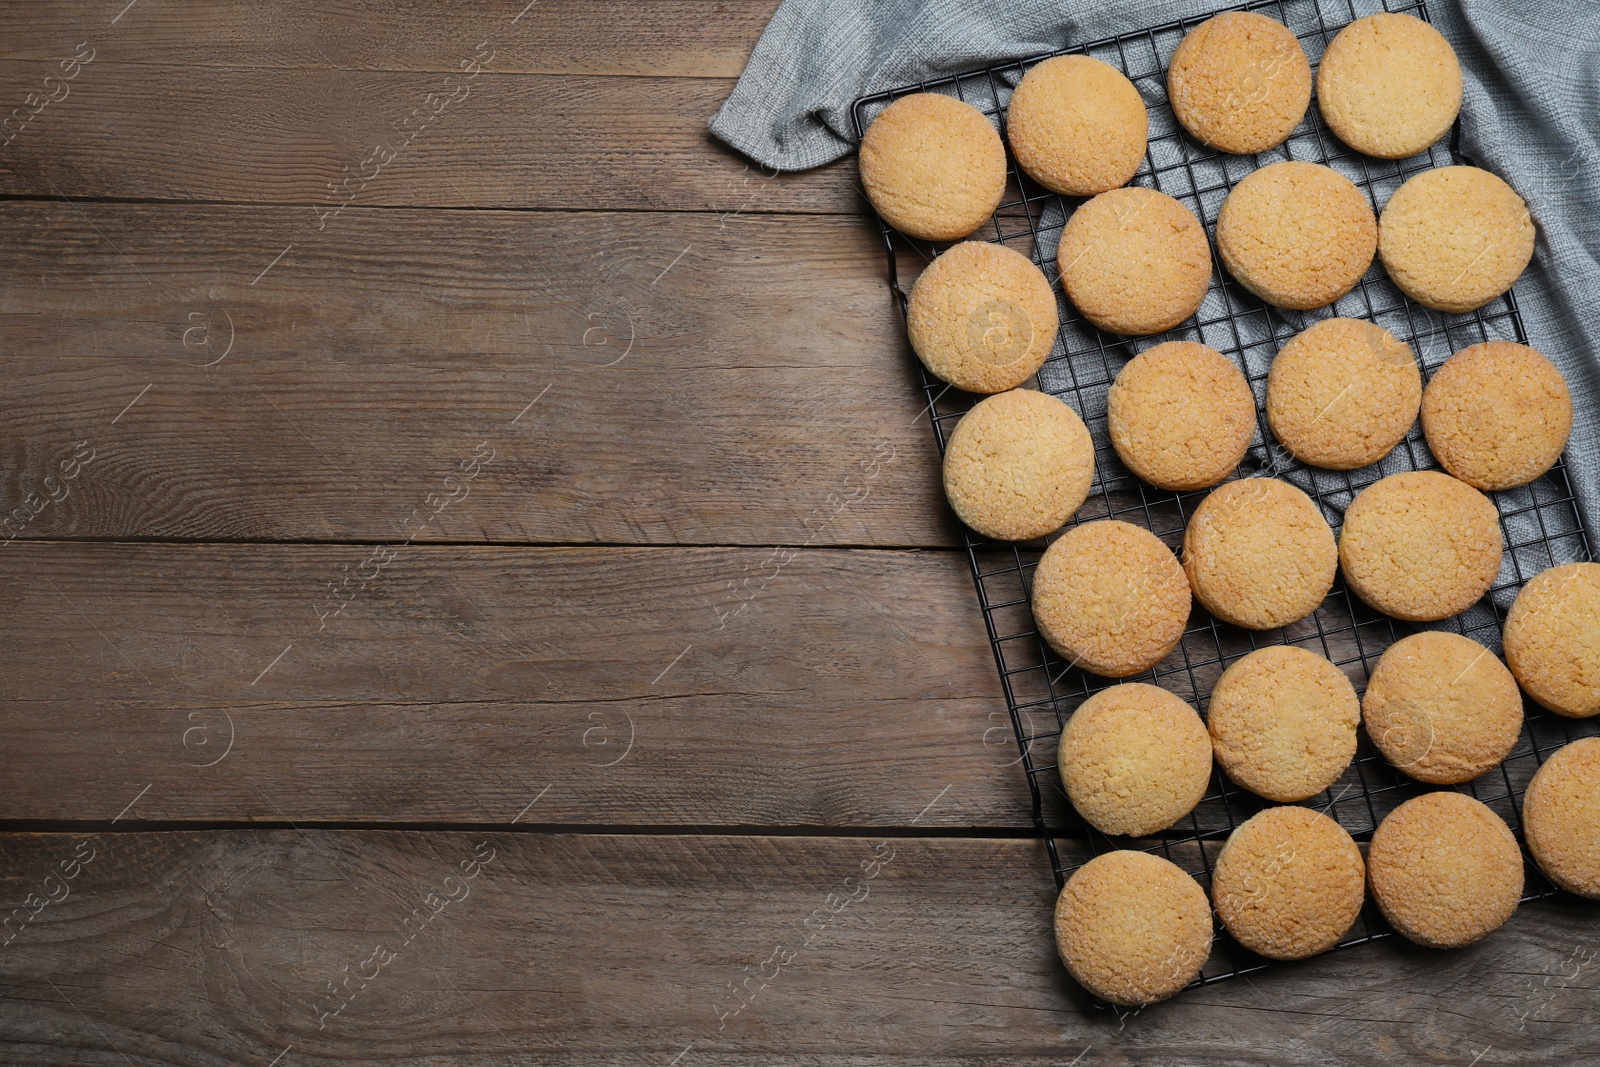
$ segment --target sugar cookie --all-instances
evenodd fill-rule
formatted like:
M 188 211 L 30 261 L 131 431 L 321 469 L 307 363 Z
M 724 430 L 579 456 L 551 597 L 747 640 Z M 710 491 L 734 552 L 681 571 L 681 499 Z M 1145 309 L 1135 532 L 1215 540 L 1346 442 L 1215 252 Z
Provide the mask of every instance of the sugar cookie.
M 1229 837 L 1215 863 L 1212 880 L 1212 894 L 1218 916 L 1231 935 L 1247 949 L 1277 960 L 1301 959 L 1330 949 L 1348 932 L 1359 914 L 1364 897 L 1365 865 L 1353 838 L 1332 818 L 1301 806 L 1267 807 L 1243 823 Z
M 1058 323 L 1057 300 L 1042 271 L 1030 259 L 1005 246 L 975 241 L 958 244 L 937 257 L 915 282 L 907 304 L 907 329 L 913 349 L 932 374 L 958 388 L 977 393 L 997 393 L 1019 385 L 1038 370 L 1054 346 Z
M 1436 621 L 1462 612 L 1486 594 L 1499 572 L 1503 541 L 1494 504 L 1472 487 L 1442 472 L 1422 471 L 1393 474 L 1363 489 L 1347 508 L 1339 542 L 1339 560 L 1348 585 L 1363 601 L 1381 612 L 1406 621 Z
M 1250 445 L 1256 426 L 1254 397 L 1243 375 L 1233 363 L 1208 346 L 1192 341 L 1169 341 L 1145 350 L 1124 366 L 1110 388 L 1107 401 L 1108 432 L 1118 456 L 1139 477 L 1160 489 L 1193 490 L 1215 485 L 1235 469 Z
M 1440 791 L 1410 799 L 1388 814 L 1373 834 L 1367 856 L 1369 881 L 1374 899 L 1387 920 L 1400 934 L 1421 945 L 1439 948 L 1461 947 L 1482 939 L 1509 919 L 1520 899 L 1524 883 L 1523 859 L 1514 837 L 1502 819 L 1481 802 L 1458 792 Z
M 1142 683 L 1124 683 L 1098 692 L 1082 703 L 1069 718 L 1058 745 L 1058 771 L 1064 788 L 1075 809 L 1087 822 L 1104 833 L 1143 836 L 1164 830 L 1191 812 L 1204 796 L 1211 775 L 1212 749 L 1206 730 L 1194 708 L 1165 689 Z
M 1190 587 L 1174 554 L 1149 531 L 1120 520 L 1100 520 L 1070 529 L 1049 546 L 1033 573 L 1032 608 L 1040 633 L 1058 654 L 1086 670 L 1108 677 L 1124 677 L 1147 670 L 1165 658 L 1181 639 L 1191 606 Z
M 1215 757 L 1232 781 L 1269 800 L 1288 802 L 1304 800 L 1324 791 L 1344 773 L 1356 751 L 1361 705 L 1349 680 L 1327 658 L 1295 646 L 1269 646 L 1250 653 L 1226 669 L 1214 688 L 1206 715 Z
M 1518 594 L 1507 615 L 1503 636 L 1507 663 L 1524 691 L 1542 707 L 1566 717 L 1587 718 L 1600 714 L 1600 564 L 1580 562 L 1549 568 L 1530 579 Z
M 1379 13 L 1355 20 L 1338 33 L 1326 49 L 1320 61 L 1316 87 L 1320 110 L 1328 125 L 1340 139 L 1358 151 L 1378 158 L 1395 159 L 1416 155 L 1440 139 L 1456 119 L 1463 95 L 1460 66 L 1451 46 L 1434 27 L 1408 14 Z
M 1056 192 L 1073 196 L 1089 196 L 1127 184 L 1145 156 L 1148 119 L 1144 103 L 1131 81 L 1114 67 L 1086 55 L 1051 57 L 1028 70 L 1012 95 L 1007 112 L 1007 136 L 1019 166 L 1039 183 Z
M 1058 247 L 1058 265 L 1065 291 L 1078 310 L 1096 327 L 1115 333 L 1140 336 L 1164 332 L 1193 315 L 1203 301 L 1211 276 L 1211 257 L 1204 230 L 1189 209 L 1172 198 L 1154 190 L 1135 186 L 1103 192 L 1079 207 L 1068 220 Z
M 1378 229 L 1367 199 L 1351 181 L 1324 165 L 1287 160 L 1258 169 L 1238 183 L 1223 202 L 1216 226 L 1217 249 L 1225 269 L 1246 288 L 1269 305 L 1305 311 L 1330 304 L 1350 291 L 1370 265 L 1378 243 Z
M 1432 784 L 1455 784 L 1468 781 L 1496 768 L 1516 744 L 1523 724 L 1522 699 L 1514 677 L 1489 649 L 1465 636 L 1439 631 L 1424 631 L 1403 638 L 1386 649 L 1373 671 L 1361 703 L 1368 735 L 1390 763 L 1415 779 Z
M 911 237 L 934 241 L 952 241 L 968 236 L 991 215 L 1000 202 L 1006 181 L 1006 154 L 996 129 L 980 111 L 961 101 L 938 93 L 918 93 L 895 100 L 872 121 L 862 138 L 859 151 L 860 174 L 866 194 L 877 212 L 892 226 Z
M 1378 254 L 1390 278 L 1409 297 L 1428 308 L 1459 314 L 1479 308 L 1509 290 L 1531 260 L 1535 238 L 1534 226 L 1523 199 L 1497 176 L 1475 167 L 1455 166 L 1426 170 L 1407 180 L 1388 200 L 1379 221 Z
M 1571 742 L 1548 758 L 1531 780 L 1523 800 L 1522 821 L 1529 850 L 1540 869 L 1564 890 L 1589 898 L 1600 899 L 1600 738 L 1590 737 Z
M 961 417 L 950 437 L 943 464 L 943 480 L 948 499 L 962 521 L 987 538 L 1016 541 L 1040 537 L 1059 528 L 1085 501 L 1094 473 L 1094 447 L 1085 424 L 1065 402 L 1039 391 L 1016 389 L 988 397 Z
M 1381 460 L 1402 440 L 1416 418 L 1423 392 L 1420 373 L 1410 348 L 1373 323 L 1347 318 L 1328 318 L 1294 336 L 1274 357 L 1267 380 L 1266 412 L 1273 434 L 1297 458 L 1310 465 L 1341 470 L 1363 467 Z
M 1199 973 L 1210 951 L 1213 932 L 1210 908 L 1203 889 L 1172 862 L 1143 852 L 1122 850 L 1096 856 L 1072 874 L 1058 898 L 1053 921 L 1058 952 L 1069 972 L 1091 994 L 1116 1005 L 1135 1006 L 1163 1000 L 1187 986 Z
M 1549 360 L 1530 347 L 1503 340 L 1471 345 L 1452 356 L 1434 374 L 1424 394 L 1421 409 L 1422 424 L 1431 452 L 1450 473 L 1481 490 L 1502 490 L 1525 485 L 1549 470 L 1560 456 L 1572 426 L 1572 403 L 1564 378 Z
M 1234 625 L 1260 630 L 1285 626 L 1313 613 L 1331 588 L 1337 568 L 1337 548 L 1330 527 L 1306 493 L 1279 479 L 1254 477 L 1223 484 L 1203 500 L 1187 524 L 1183 545 L 1183 565 L 1196 598 L 1215 616 Z
M 1201 23 L 1187 33 L 1172 56 L 1168 73 L 1168 96 L 1177 119 L 1191 135 L 1205 144 L 1227 153 L 1260 153 L 1283 142 L 1303 118 L 1311 97 L 1312 80 L 1309 63 L 1295 35 L 1281 23 L 1254 12 L 1223 12 Z

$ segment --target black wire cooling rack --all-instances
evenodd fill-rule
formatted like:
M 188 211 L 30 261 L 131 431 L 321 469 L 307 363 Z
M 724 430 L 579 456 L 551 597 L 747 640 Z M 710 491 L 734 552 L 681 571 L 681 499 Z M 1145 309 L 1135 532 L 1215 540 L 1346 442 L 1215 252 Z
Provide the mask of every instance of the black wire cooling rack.
M 1270 360 L 1284 342 L 1319 319 L 1336 315 L 1377 322 L 1413 349 L 1427 377 L 1456 350 L 1489 339 L 1529 342 L 1512 293 L 1471 314 L 1446 316 L 1405 299 L 1376 262 L 1352 291 L 1331 307 L 1303 314 L 1267 306 L 1227 277 L 1213 251 L 1212 282 L 1198 314 L 1165 335 L 1134 339 L 1103 333 L 1084 320 L 1057 290 L 1061 324 L 1056 344 L 1037 376 L 1037 387 L 1064 400 L 1085 420 L 1096 443 L 1096 473 L 1088 501 L 1069 525 L 1113 517 L 1146 527 L 1177 553 L 1187 520 L 1206 492 L 1171 494 L 1142 483 L 1121 463 L 1108 442 L 1105 398 L 1116 373 L 1138 351 L 1173 338 L 1203 341 L 1240 365 L 1258 401 L 1258 434 L 1235 476 L 1272 475 L 1289 480 L 1314 498 L 1337 535 L 1346 506 L 1361 489 L 1396 471 L 1438 469 L 1418 426 L 1380 463 L 1354 471 L 1326 471 L 1297 462 L 1275 443 L 1261 410 Z M 1192 815 L 1157 838 L 1108 838 L 1076 816 L 1059 783 L 1055 750 L 1067 716 L 1089 695 L 1117 683 L 1065 664 L 1038 635 L 1029 607 L 1031 574 L 1048 540 L 1019 544 L 979 540 L 968 530 L 966 548 L 1031 794 L 1035 824 L 1045 843 L 1058 887 L 1090 856 L 1123 847 L 1163 854 L 1196 877 L 1209 893 L 1212 861 L 1234 827 L 1268 804 L 1214 772 L 1207 794 Z M 1181 130 L 1167 102 L 1165 65 L 1185 33 L 1209 15 L 1196 17 L 1055 52 L 910 85 L 859 99 L 853 109 L 857 138 L 890 101 L 913 92 L 941 92 L 973 105 L 1005 132 L 1005 111 L 1012 89 L 1031 66 L 1054 55 L 1089 54 L 1123 71 L 1143 95 L 1149 118 L 1148 153 L 1131 183 L 1157 189 L 1190 207 L 1214 241 L 1217 213 L 1231 186 L 1259 167 L 1288 158 L 1326 164 L 1352 180 L 1378 209 L 1406 178 L 1435 166 L 1472 162 L 1459 151 L 1459 129 L 1421 155 L 1401 161 L 1372 160 L 1344 147 L 1324 125 L 1315 103 L 1285 145 L 1255 156 L 1229 156 L 1203 146 Z M 1178 647 L 1161 665 L 1135 678 L 1163 686 L 1205 712 L 1213 684 L 1228 665 L 1264 644 L 1294 644 L 1326 655 L 1363 692 L 1369 673 L 1387 646 L 1416 629 L 1373 611 L 1348 591 L 1341 576 L 1315 615 L 1280 631 L 1252 632 L 1217 621 L 1197 603 Z M 1593 559 L 1563 462 L 1528 487 L 1492 494 L 1506 542 L 1502 568 L 1490 592 L 1472 609 L 1432 627 L 1466 635 L 1498 652 L 1505 612 L 1524 581 L 1551 565 Z M 1304 804 L 1331 815 L 1361 842 L 1398 803 L 1433 788 L 1409 778 L 1386 763 L 1362 728 L 1353 764 L 1329 790 Z M 1044 190 L 1009 161 L 1006 192 L 989 225 L 974 235 L 1029 255 L 1056 284 L 1055 247 L 1075 200 Z M 1525 726 L 1517 745 L 1498 769 L 1460 787 L 1498 812 L 1520 836 L 1520 796 L 1547 754 L 1577 737 L 1600 733 L 1600 720 L 1565 720 L 1527 702 Z M 1421 0 L 1258 0 L 1222 10 L 1258 10 L 1291 28 L 1314 66 L 1337 30 L 1359 17 L 1382 10 L 1428 16 Z M 937 246 L 907 240 L 879 219 L 892 287 L 904 312 L 906 294 L 899 281 L 932 260 Z M 940 451 L 955 423 L 977 398 L 951 389 L 922 370 L 922 385 Z M 1268 965 L 1220 932 L 1197 986 L 1244 974 Z M 1392 933 L 1370 900 L 1340 948 Z M 1529 861 L 1526 901 L 1558 892 Z

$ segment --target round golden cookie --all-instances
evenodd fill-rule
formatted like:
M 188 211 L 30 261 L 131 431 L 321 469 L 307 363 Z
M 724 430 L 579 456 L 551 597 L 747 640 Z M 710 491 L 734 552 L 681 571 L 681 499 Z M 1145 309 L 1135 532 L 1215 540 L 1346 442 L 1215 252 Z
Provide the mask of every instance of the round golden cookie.
M 932 374 L 958 388 L 976 393 L 997 393 L 1019 385 L 1038 370 L 1054 346 L 1058 323 L 1057 299 L 1042 271 L 1027 257 L 1001 245 L 977 241 L 958 244 L 937 257 L 914 283 L 907 305 L 907 331 L 914 351 Z
M 1082 55 L 1049 58 L 1030 69 L 1015 89 L 1007 110 L 1007 136 L 1020 168 L 1041 184 L 1058 193 L 1074 196 L 1089 196 L 1124 185 L 1133 176 L 1145 155 L 1148 121 L 1145 106 L 1136 88 L 1124 74 L 1104 62 Z
M 1287 160 L 1251 172 L 1230 191 L 1219 213 L 1216 230 L 1217 249 L 1225 268 L 1243 286 L 1265 302 L 1281 308 L 1307 310 L 1328 305 L 1349 292 L 1371 264 L 1378 242 L 1377 224 L 1366 198 L 1352 182 L 1325 165 Z
M 1347 508 L 1339 541 L 1339 559 L 1347 584 L 1364 602 L 1381 612 L 1406 621 L 1436 621 L 1462 612 L 1487 593 L 1499 571 L 1503 545 L 1496 507 L 1482 493 L 1442 472 L 1423 471 L 1393 474 L 1363 489 Z
M 1038 391 L 1017 389 L 991 396 L 978 403 L 960 419 L 950 438 L 943 464 L 943 482 L 948 499 L 960 519 L 978 533 L 993 539 L 1017 541 L 1040 537 L 1061 527 L 1087 498 L 1094 471 L 1094 447 L 1086 426 L 1065 402 Z
M 1135 1006 L 1162 1000 L 1185 988 L 1198 974 L 1210 952 L 1213 930 L 1210 909 L 1204 892 L 1195 880 L 1168 860 L 1143 852 L 1123 850 L 1096 856 L 1072 874 L 1058 898 L 1053 919 L 1058 953 L 1071 975 L 1091 994 L 1116 1005 Z
M 1064 788 L 1075 809 L 1089 823 L 1104 833 L 1142 836 L 1164 830 L 1191 812 L 1204 796 L 1211 775 L 1212 747 L 1204 725 L 1192 706 L 1166 690 L 1144 683 L 1124 683 L 1096 693 L 1081 704 L 1068 720 L 1058 745 L 1058 770 Z
M 1522 821 L 1529 850 L 1541 870 L 1562 889 L 1586 897 L 1600 900 L 1600 738 L 1592 737 L 1571 742 L 1552 755 L 1540 768 L 1528 786 L 1523 802 Z
M 1118 520 L 1100 520 L 1070 529 L 1049 546 L 1033 573 L 1032 610 L 1039 631 L 1052 648 L 1072 664 L 1105 677 L 1125 677 L 1147 670 L 1163 660 L 1180 641 L 1192 604 L 1185 574 L 1170 550 L 1149 531 Z
M 1416 418 L 1423 392 L 1420 373 L 1410 348 L 1377 324 L 1349 318 L 1332 318 L 1319 322 L 1293 337 L 1275 356 L 1267 379 L 1266 412 L 1272 432 L 1294 456 L 1308 464 L 1338 470 L 1360 468 L 1381 460 L 1402 440 Z
M 1243 154 L 1262 152 L 1283 142 L 1303 118 L 1310 100 L 1312 84 L 1310 65 L 1295 35 L 1279 22 L 1253 12 L 1225 12 L 1207 20 L 1187 33 L 1172 56 L 1168 73 L 1168 94 L 1175 115 L 1187 131 L 1202 143 L 1225 152 Z
M 1392 281 L 1409 297 L 1428 308 L 1459 314 L 1479 308 L 1508 291 L 1530 262 L 1536 237 L 1532 220 L 1522 198 L 1497 176 L 1475 167 L 1455 166 L 1426 170 L 1407 180 L 1387 201 L 1379 221 L 1378 254 Z
M 1058 266 L 1066 293 L 1085 318 L 1099 328 L 1119 334 L 1143 336 L 1167 331 L 1192 315 L 1203 301 L 1211 276 L 1211 257 L 1204 230 L 1191 211 L 1168 195 L 1134 185 L 1102 193 L 1077 208 L 1063 231 L 1058 251 Z
M 1305 649 L 1291 646 L 1270 646 L 1250 653 L 1227 668 L 1213 690 L 1206 717 L 1216 759 L 1231 780 L 1262 797 L 1282 803 L 1305 800 L 1325 790 L 1342 775 L 1355 754 L 1361 705 L 1349 680 L 1329 660 Z
M 1469 346 L 1449 358 L 1432 377 L 1424 394 L 1421 409 L 1422 426 L 1432 453 L 1450 473 L 1480 490 L 1502 490 L 1525 485 L 1552 468 L 1565 446 L 1572 423 L 1572 403 L 1564 377 L 1546 357 L 1530 347 L 1506 341 L 1492 341 Z
M 874 119 L 863 136 L 859 150 L 860 176 L 869 201 L 886 222 L 910 237 L 934 241 L 950 241 L 966 237 L 982 224 L 1000 203 L 1006 181 L 1005 149 L 995 128 L 981 112 L 962 101 L 937 93 L 918 93 L 895 100 Z
M 1456 784 L 1471 780 L 1498 766 L 1516 744 L 1523 722 L 1522 696 L 1511 673 L 1488 648 L 1466 637 L 1448 632 L 1426 631 L 1401 638 L 1384 652 L 1371 676 L 1361 704 L 1368 735 L 1389 762 L 1415 779 L 1432 784 Z
M 1219 619 L 1245 628 L 1261 630 L 1285 626 L 1313 613 L 1331 588 L 1337 569 L 1337 550 L 1332 531 L 1315 504 L 1299 489 L 1277 478 L 1253 477 L 1223 484 L 1204 499 L 1189 520 L 1183 543 L 1183 566 L 1197 600 Z
M 1337 137 L 1359 152 L 1380 158 L 1397 159 L 1417 154 L 1436 142 L 1455 121 L 1463 97 L 1460 66 L 1451 46 L 1434 27 L 1411 15 L 1383 13 L 1360 18 L 1340 31 L 1326 49 L 1320 61 L 1316 87 L 1320 111 Z
M 1359 914 L 1364 897 L 1365 866 L 1355 841 L 1335 820 L 1305 807 L 1283 806 L 1263 809 L 1232 832 L 1217 859 L 1212 876 L 1212 897 L 1223 925 L 1242 946 L 1268 958 L 1282 960 L 1301 959 L 1330 949 L 1348 932 Z
M 1146 350 L 1124 366 L 1110 388 L 1107 401 L 1109 436 L 1120 459 L 1140 478 L 1162 489 L 1193 490 L 1215 485 L 1236 468 L 1249 446 L 1256 427 L 1254 398 L 1243 375 L 1234 364 L 1209 346 L 1193 341 L 1168 341 Z
M 1518 594 L 1507 615 L 1503 636 L 1507 663 L 1524 691 L 1542 707 L 1566 717 L 1585 718 L 1600 715 L 1600 563 L 1571 563 L 1547 569 L 1531 578 Z
M 1502 819 L 1484 804 L 1459 792 L 1439 791 L 1415 797 L 1390 812 L 1372 835 L 1367 857 L 1369 884 L 1374 898 L 1386 919 L 1397 931 L 1415 943 L 1434 948 L 1460 947 L 1476 942 L 1503 924 L 1514 913 L 1524 886 L 1524 865 L 1516 840 Z

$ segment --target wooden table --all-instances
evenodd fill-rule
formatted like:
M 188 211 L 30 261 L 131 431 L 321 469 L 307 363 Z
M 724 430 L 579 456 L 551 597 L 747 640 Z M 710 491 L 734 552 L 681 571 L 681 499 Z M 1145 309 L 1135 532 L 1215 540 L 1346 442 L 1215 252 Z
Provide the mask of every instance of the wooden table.
M 4 746 L 0 1062 L 18 1064 L 968 1063 L 998 1055 L 1052 1064 L 1600 1063 L 1596 910 L 1565 899 L 1527 906 L 1486 944 L 1446 955 L 1388 941 L 1209 987 L 1130 1016 L 1095 1010 L 1053 957 L 1050 880 L 1002 713 L 1003 704 L 876 241 L 847 161 L 770 180 L 705 134 L 773 7 L 772 0 L 343 3 L 54 0 L 0 11 L 4 107 L 21 106 L 0 156 L 0 352 L 7 543 L 0 558 Z

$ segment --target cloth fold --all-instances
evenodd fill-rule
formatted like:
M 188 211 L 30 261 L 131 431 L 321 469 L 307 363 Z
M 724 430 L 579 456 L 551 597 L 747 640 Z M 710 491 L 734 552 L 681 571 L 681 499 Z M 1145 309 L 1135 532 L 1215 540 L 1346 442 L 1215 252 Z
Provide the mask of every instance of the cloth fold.
M 1567 451 L 1568 474 L 1592 545 L 1600 530 L 1600 0 L 1431 0 L 1427 12 L 1462 61 L 1464 91 L 1460 148 L 1471 160 L 1505 178 L 1528 203 L 1539 230 L 1534 261 L 1514 289 L 1531 343 L 1560 367 L 1572 391 L 1575 423 Z M 971 0 L 784 0 L 760 38 L 734 91 L 709 124 L 715 136 L 766 166 L 792 171 L 821 166 L 854 150 L 851 104 L 863 95 L 931 78 L 1023 58 L 1228 7 L 1213 0 L 1016 0 L 978 4 Z M 1300 0 L 1320 4 L 1330 25 L 1351 20 L 1348 0 Z M 1380 8 L 1354 0 L 1357 15 Z

